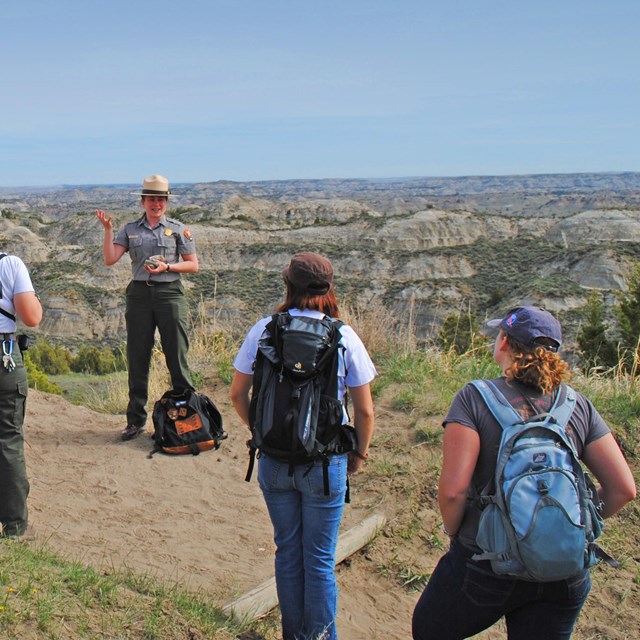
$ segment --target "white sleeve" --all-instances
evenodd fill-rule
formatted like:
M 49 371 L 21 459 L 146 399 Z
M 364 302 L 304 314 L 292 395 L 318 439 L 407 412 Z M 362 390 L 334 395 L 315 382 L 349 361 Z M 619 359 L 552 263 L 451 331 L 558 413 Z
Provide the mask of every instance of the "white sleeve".
M 34 288 L 27 269 L 23 261 L 18 256 L 7 256 L 4 260 L 9 268 L 6 275 L 13 281 L 8 283 L 4 277 L 2 281 L 3 288 L 7 284 L 12 299 L 15 294 L 27 292 L 33 292 Z
M 373 363 L 362 341 L 352 328 L 344 324 L 340 330 L 343 337 L 342 341 L 345 347 L 345 368 L 346 370 L 345 383 L 347 387 L 357 387 L 371 382 L 376 377 L 377 372 Z
M 256 357 L 259 339 L 261 337 L 265 327 L 271 319 L 271 317 L 266 317 L 259 321 L 251 328 L 241 346 L 233 362 L 233 366 L 238 372 L 249 375 L 253 375 L 254 369 L 253 369 Z

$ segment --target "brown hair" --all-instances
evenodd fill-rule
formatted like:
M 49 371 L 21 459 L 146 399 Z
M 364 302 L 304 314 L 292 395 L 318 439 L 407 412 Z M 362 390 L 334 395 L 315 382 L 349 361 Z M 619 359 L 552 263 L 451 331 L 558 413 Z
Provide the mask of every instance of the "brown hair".
M 307 309 L 319 311 L 330 317 L 335 318 L 339 318 L 339 310 L 333 286 L 329 288 L 328 292 L 322 295 L 318 295 L 296 289 L 286 280 L 287 292 L 285 300 L 277 309 L 277 312 L 283 312 L 295 308 L 302 310 Z
M 545 348 L 544 344 L 540 344 L 529 347 L 524 345 L 507 334 L 507 343 L 513 355 L 514 361 L 505 372 L 506 377 L 508 381 L 514 380 L 523 384 L 537 389 L 544 393 L 549 394 L 564 381 L 569 380 L 571 376 L 569 365 L 556 353 Z

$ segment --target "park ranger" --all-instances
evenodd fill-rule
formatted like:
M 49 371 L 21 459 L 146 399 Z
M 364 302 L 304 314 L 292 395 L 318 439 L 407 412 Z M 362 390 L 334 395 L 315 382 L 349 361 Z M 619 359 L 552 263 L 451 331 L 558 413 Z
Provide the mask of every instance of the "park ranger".
M 188 349 L 187 310 L 181 273 L 197 273 L 199 268 L 194 239 L 190 231 L 180 222 L 166 216 L 168 201 L 171 194 L 168 179 L 159 175 L 151 175 L 144 179 L 140 196 L 144 213 L 139 219 L 128 223 L 113 237 L 112 217 L 100 209 L 95 213 L 104 228 L 103 256 L 106 265 L 113 266 L 128 250 L 132 264 L 132 279 L 126 290 L 126 314 L 129 399 L 127 410 L 127 424 L 121 433 L 121 440 L 131 440 L 144 431 L 146 425 L 149 375 L 150 363 L 156 328 L 159 332 L 163 351 L 174 391 L 182 392 L 193 387 L 187 360 Z

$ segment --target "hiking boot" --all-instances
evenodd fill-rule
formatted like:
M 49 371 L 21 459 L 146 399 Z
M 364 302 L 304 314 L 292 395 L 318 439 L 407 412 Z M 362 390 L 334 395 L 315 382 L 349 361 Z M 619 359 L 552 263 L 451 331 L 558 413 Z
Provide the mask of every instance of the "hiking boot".
M 31 541 L 35 540 L 36 536 L 33 526 L 30 523 L 25 529 L 22 534 L 14 536 L 13 538 L 18 541 Z
M 22 533 L 19 534 L 14 532 L 10 533 L 5 530 L 0 528 L 0 538 L 4 538 L 13 540 L 18 541 L 30 541 L 35 540 L 35 531 L 32 525 L 29 523 Z
M 133 425 L 127 425 L 121 433 L 121 440 L 126 441 L 131 440 L 137 438 L 145 429 L 144 425 L 139 426 Z

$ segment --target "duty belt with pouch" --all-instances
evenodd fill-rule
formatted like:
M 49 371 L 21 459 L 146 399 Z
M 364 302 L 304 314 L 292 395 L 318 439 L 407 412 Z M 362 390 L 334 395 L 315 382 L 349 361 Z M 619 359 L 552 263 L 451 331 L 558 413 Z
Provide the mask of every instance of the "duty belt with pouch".
M 3 338 L 2 343 L 2 363 L 5 369 L 10 373 L 15 369 L 16 364 L 12 356 L 14 343 L 16 342 L 16 334 L 2 334 Z
M 8 341 L 12 340 L 17 343 L 22 353 L 28 350 L 30 342 L 30 337 L 26 334 L 5 333 L 0 335 L 3 341 Z
M 14 333 L 3 333 L 2 335 L 2 364 L 6 370 L 10 373 L 15 369 L 16 364 L 13 358 L 13 353 L 14 345 L 18 344 L 20 351 L 26 351 L 28 347 L 28 336 L 24 334 L 18 336 Z

